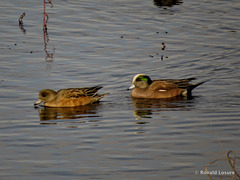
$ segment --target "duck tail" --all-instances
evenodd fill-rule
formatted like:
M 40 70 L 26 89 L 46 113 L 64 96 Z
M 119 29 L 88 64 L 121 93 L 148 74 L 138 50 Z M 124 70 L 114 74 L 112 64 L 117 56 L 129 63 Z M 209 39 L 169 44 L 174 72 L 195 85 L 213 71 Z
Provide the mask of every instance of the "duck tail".
M 105 96 L 109 94 L 110 93 L 105 93 L 107 94 L 96 94 L 95 93 L 94 98 L 96 98 L 96 101 L 98 101 Z
M 206 82 L 207 81 L 204 81 L 196 84 L 192 84 L 187 87 L 183 93 L 184 96 L 191 96 L 191 93 L 193 89 Z
M 95 93 L 96 92 L 103 87 L 101 86 L 96 86 L 88 88 L 88 90 L 87 91 L 91 93 Z

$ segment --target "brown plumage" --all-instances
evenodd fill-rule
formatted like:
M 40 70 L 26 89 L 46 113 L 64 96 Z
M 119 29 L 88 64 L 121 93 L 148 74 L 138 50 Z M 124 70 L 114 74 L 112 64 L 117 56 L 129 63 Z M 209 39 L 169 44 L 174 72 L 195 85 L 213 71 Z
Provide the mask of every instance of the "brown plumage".
M 155 80 L 151 80 L 150 77 L 144 74 L 138 74 L 133 78 L 132 85 L 129 89 L 133 89 L 131 96 L 134 98 L 148 98 L 155 99 L 166 98 L 170 98 L 180 96 L 190 96 L 193 89 L 201 84 L 205 83 L 204 82 L 193 84 L 189 83 L 190 81 L 195 79 L 196 78 L 182 79 L 167 79 Z
M 42 102 L 44 102 L 44 106 L 51 107 L 75 107 L 90 104 L 98 101 L 107 94 L 103 94 L 101 95 L 97 94 L 97 91 L 103 87 L 100 86 L 96 86 L 94 87 L 76 88 L 62 89 L 56 92 L 56 91 L 49 89 L 44 89 L 39 92 L 39 100 L 34 104 L 35 106 L 41 103 Z

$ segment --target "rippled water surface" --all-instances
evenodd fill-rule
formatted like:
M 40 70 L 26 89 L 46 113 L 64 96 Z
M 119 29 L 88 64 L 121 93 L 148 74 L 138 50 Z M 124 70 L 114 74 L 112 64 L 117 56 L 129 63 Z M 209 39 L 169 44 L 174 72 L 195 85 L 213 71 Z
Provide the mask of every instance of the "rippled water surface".
M 162 1 L 113 0 L 85 1 L 61 0 L 53 1 L 53 9 L 48 3 L 47 10 L 49 18 L 46 35 L 43 31 L 43 1 L 25 0 L 20 2 L 12 0 L 0 2 L 0 145 L 0 179 L 151 179 L 201 179 L 220 178 L 220 172 L 233 172 L 231 166 L 226 157 L 227 153 L 236 161 L 234 165 L 236 172 L 240 173 L 240 140 L 240 107 L 240 25 L 240 2 L 236 0 L 224 1 L 220 0 L 204 1 L 194 1 L 186 0 L 167 7 Z M 209 80 L 193 91 L 193 99 L 150 100 L 134 100 L 126 89 L 131 85 L 132 77 L 138 73 L 145 73 L 154 78 L 182 78 L 197 77 L 197 82 Z M 33 103 L 37 100 L 39 90 L 45 88 L 57 90 L 62 88 L 95 86 L 96 85 L 104 86 L 100 93 L 111 93 L 96 104 L 77 108 L 34 108 Z M 209 171 L 220 171 L 213 175 L 202 174 L 207 164 Z M 23 26 L 18 26 L 18 19 L 23 12 L 27 13 L 23 20 Z M 222 179 L 232 179 L 233 175 L 227 175 Z

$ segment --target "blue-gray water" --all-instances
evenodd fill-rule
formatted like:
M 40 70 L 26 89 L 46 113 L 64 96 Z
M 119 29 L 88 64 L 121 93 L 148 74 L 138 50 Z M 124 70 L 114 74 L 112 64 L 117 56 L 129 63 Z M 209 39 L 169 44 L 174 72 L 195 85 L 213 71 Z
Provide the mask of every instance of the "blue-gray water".
M 208 175 L 195 175 L 205 170 L 205 165 L 217 159 L 221 160 L 207 166 L 209 170 L 233 171 L 226 158 L 226 153 L 231 150 L 240 156 L 240 49 L 240 4 L 239 0 L 224 1 L 220 0 L 204 1 L 195 1 L 185 0 L 181 3 L 171 6 L 158 6 L 159 3 L 149 0 L 80 1 L 66 0 L 52 1 L 54 6 L 47 5 L 49 20 L 47 24 L 48 39 L 44 40 L 42 26 L 43 2 L 35 0 L 11 1 L 0 1 L 0 150 L 0 179 L 127 179 L 131 180 L 146 179 L 210 179 Z M 197 82 L 209 80 L 193 91 L 194 98 L 156 101 L 134 101 L 126 89 L 131 85 L 132 77 L 138 73 L 145 73 L 154 78 L 181 78 L 198 77 Z M 36 100 L 40 89 L 49 88 L 56 90 L 63 88 L 95 86 L 96 84 L 105 86 L 99 93 L 111 93 L 97 104 L 78 108 L 46 108 L 34 109 L 33 104 Z M 21 29 L 18 25 L 18 19 L 23 12 L 27 12 Z M 235 167 L 238 173 L 240 168 L 238 159 Z M 211 177 L 219 179 L 219 174 Z M 230 174 L 224 179 L 232 179 Z M 164 51 L 162 43 L 166 45 Z

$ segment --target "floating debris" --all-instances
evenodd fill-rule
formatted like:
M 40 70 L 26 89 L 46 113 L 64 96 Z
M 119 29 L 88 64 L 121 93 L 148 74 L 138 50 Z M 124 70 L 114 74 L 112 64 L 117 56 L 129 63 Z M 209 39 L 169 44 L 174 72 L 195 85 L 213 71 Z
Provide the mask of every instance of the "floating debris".
M 164 42 L 161 44 L 163 45 L 162 50 L 165 50 L 166 46 Z
M 181 0 L 153 0 L 154 4 L 155 5 L 159 7 L 165 7 L 164 9 L 168 9 L 166 7 L 172 7 L 174 5 L 179 5 L 184 2 Z
M 23 16 L 24 18 L 26 14 L 24 11 L 23 14 L 19 17 L 18 22 L 19 20 L 19 27 L 24 34 L 26 34 L 26 30 L 24 29 L 23 20 Z
M 18 22 L 19 20 L 19 25 L 23 25 L 23 17 L 25 17 L 26 13 L 24 11 L 23 14 L 19 17 Z

